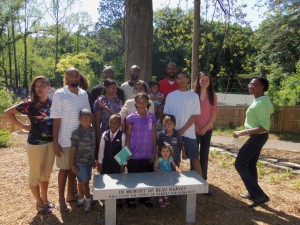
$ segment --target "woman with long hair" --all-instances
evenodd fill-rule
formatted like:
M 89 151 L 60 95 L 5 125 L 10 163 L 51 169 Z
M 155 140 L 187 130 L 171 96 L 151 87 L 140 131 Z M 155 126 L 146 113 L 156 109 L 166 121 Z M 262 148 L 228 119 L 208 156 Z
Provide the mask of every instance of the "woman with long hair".
M 197 141 L 200 146 L 200 162 L 204 180 L 207 180 L 208 160 L 210 146 L 213 127 L 213 124 L 216 118 L 217 114 L 217 96 L 214 92 L 212 81 L 210 74 L 204 72 L 200 72 L 198 76 L 194 85 L 194 92 L 199 95 L 200 103 L 200 108 L 201 114 L 197 116 L 197 118 L 195 122 L 196 136 Z
M 49 181 L 53 166 L 55 157 L 53 150 L 52 118 L 50 120 L 50 108 L 53 100 L 47 96 L 51 88 L 50 83 L 46 77 L 42 76 L 37 76 L 32 81 L 30 87 L 30 99 L 23 102 L 4 111 L 4 113 L 9 120 L 23 129 L 29 131 L 27 143 L 27 150 L 29 169 L 29 185 L 32 193 L 35 198 L 37 211 L 41 214 L 47 214 L 51 213 L 51 208 L 54 208 L 53 204 L 49 201 L 47 196 Z M 27 115 L 30 121 L 30 125 L 22 123 L 17 119 L 16 115 L 21 113 Z

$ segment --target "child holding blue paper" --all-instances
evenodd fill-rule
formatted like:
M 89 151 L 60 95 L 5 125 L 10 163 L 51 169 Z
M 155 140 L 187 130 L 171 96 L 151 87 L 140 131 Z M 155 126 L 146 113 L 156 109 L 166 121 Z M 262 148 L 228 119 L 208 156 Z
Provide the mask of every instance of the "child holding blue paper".
M 118 114 L 112 114 L 109 119 L 109 130 L 105 131 L 102 135 L 99 148 L 98 160 L 97 171 L 104 174 L 123 173 L 125 172 L 125 165 L 120 166 L 119 164 L 114 157 L 117 154 L 124 148 L 125 144 L 125 140 L 126 138 L 124 133 L 120 130 L 121 122 L 121 116 Z

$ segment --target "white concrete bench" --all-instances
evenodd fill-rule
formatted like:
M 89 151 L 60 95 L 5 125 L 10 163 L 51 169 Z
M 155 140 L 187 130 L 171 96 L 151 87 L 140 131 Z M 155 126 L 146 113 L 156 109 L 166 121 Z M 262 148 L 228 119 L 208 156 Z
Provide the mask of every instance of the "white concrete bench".
M 180 204 L 186 218 L 187 223 L 195 223 L 196 201 L 196 194 L 207 193 L 208 191 L 208 183 L 194 171 L 185 171 L 180 174 L 176 172 L 168 172 L 161 175 L 154 172 L 144 173 L 116 174 L 94 175 L 93 194 L 93 199 L 98 200 L 105 200 L 105 225 L 116 225 L 116 199 L 132 198 L 164 196 L 184 195 L 184 201 Z

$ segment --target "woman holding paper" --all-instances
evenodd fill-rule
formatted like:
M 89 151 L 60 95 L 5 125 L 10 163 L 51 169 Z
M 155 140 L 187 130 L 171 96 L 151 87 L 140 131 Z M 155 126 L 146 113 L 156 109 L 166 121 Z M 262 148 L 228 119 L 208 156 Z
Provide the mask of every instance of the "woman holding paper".
M 263 77 L 254 77 L 248 85 L 249 93 L 253 95 L 255 99 L 246 112 L 245 129 L 240 131 L 236 131 L 232 134 L 235 139 L 245 135 L 249 135 L 249 139 L 245 143 L 240 149 L 235 164 L 235 168 L 240 175 L 248 193 L 239 195 L 242 197 L 250 199 L 254 202 L 248 207 L 252 208 L 268 202 L 270 199 L 263 191 L 259 185 L 256 165 L 262 148 L 268 139 L 268 134 L 270 127 L 270 116 L 274 110 L 269 98 L 263 94 L 268 90 L 269 86 L 268 80 Z

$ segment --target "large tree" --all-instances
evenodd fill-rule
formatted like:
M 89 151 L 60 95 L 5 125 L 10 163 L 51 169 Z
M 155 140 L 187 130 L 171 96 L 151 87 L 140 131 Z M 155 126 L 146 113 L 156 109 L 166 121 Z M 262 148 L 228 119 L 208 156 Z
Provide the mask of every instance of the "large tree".
M 141 72 L 140 79 L 141 79 L 147 82 L 151 80 L 152 72 L 152 53 L 153 31 L 153 17 L 152 0 L 126 0 L 126 4 L 125 7 L 126 11 L 125 34 L 125 68 L 126 72 L 125 79 L 126 81 L 128 78 L 128 74 L 127 72 L 132 65 L 137 65 L 141 68 Z

